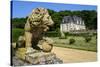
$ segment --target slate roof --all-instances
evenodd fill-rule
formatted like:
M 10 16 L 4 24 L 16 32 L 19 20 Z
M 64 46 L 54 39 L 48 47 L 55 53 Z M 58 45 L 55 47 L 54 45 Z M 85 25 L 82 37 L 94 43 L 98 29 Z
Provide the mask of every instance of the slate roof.
M 64 16 L 62 20 L 62 23 L 71 23 L 83 25 L 84 23 L 84 22 L 81 17 L 75 16 Z M 77 22 L 78 20 L 78 24 Z

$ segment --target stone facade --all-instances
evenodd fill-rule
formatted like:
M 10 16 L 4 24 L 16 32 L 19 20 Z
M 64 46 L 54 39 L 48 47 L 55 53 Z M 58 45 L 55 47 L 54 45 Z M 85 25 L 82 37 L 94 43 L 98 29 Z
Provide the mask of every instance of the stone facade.
M 60 25 L 60 30 L 64 32 L 67 32 L 81 30 L 85 30 L 86 29 L 85 26 L 84 21 L 81 17 L 75 16 L 65 16 L 63 19 L 61 24 Z

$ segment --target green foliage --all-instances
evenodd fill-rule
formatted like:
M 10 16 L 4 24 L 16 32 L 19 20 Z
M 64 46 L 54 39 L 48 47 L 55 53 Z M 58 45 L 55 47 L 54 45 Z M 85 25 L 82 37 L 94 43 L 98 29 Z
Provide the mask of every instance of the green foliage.
M 69 39 L 69 44 L 71 44 L 75 43 L 75 39 L 71 39 L 73 38 Z
M 55 13 L 55 11 L 53 10 L 48 9 L 49 14 L 51 15 Z
M 95 37 L 97 40 L 97 35 Z
M 26 21 L 26 18 L 15 18 L 11 19 L 12 23 L 12 27 L 15 28 L 22 28 L 23 29 L 25 25 Z
M 88 33 L 89 37 L 92 37 L 93 35 L 93 33 Z
M 63 37 L 66 38 L 68 37 L 66 36 L 81 36 L 86 37 L 91 36 L 91 37 L 95 35 L 97 35 L 97 33 L 93 33 L 91 34 L 83 32 L 85 33 L 72 33 L 66 32 L 64 33 L 66 37 Z M 58 31 L 48 31 L 47 33 L 46 31 L 44 35 L 48 37 L 54 37 L 64 38 L 62 37 L 61 36 L 61 35 L 60 31 L 56 32 Z
M 57 13 L 53 13 L 55 14 L 51 15 L 52 19 L 54 22 L 54 27 L 53 25 L 55 31 L 57 28 L 60 28 L 60 24 L 62 21 L 62 17 L 58 14 L 60 13 L 55 12 Z
M 88 10 L 76 11 L 72 11 L 68 10 L 70 11 L 66 10 L 57 12 L 53 10 L 48 9 L 48 11 L 51 17 L 54 22 L 54 24 L 51 28 L 50 26 L 50 31 L 56 31 L 58 27 L 59 29 L 60 27 L 60 23 L 62 22 L 62 18 L 65 16 L 69 16 L 74 15 L 81 17 L 82 17 L 82 18 L 85 22 L 86 28 L 89 29 L 97 29 L 97 12 L 93 10 L 89 11 Z M 23 29 L 27 19 L 27 17 L 25 18 L 14 18 L 10 19 L 12 20 L 12 27 L 15 28 L 22 28 Z
M 52 38 L 54 42 L 54 46 L 60 47 L 69 48 L 77 49 L 89 51 L 95 51 L 96 53 L 97 49 L 97 39 L 95 37 L 95 35 L 90 38 L 92 38 L 90 42 L 86 43 L 84 40 L 84 37 L 82 36 L 67 36 L 67 39 L 59 39 L 59 37 L 50 37 Z M 71 39 L 71 38 L 75 39 L 75 43 L 71 45 L 69 43 L 69 39 Z
M 90 42 L 91 41 L 91 37 L 85 37 L 85 42 Z
M 90 42 L 93 36 L 94 36 L 93 33 L 87 33 L 83 36 L 85 40 L 85 42 Z
M 81 12 L 80 16 L 85 20 L 85 24 L 87 29 L 97 29 L 97 12 L 93 10 L 89 11 L 88 10 L 85 10 L 81 11 Z
M 12 30 L 12 42 L 16 42 L 19 36 L 24 35 L 24 30 L 23 29 L 15 28 L 13 29 Z
M 48 37 L 59 37 L 59 33 L 55 31 L 51 31 L 53 32 L 46 32 L 44 35 Z
M 52 31 L 54 32 L 47 32 L 46 34 L 52 38 L 55 43 L 54 44 L 54 45 L 62 47 L 72 48 L 86 50 L 93 51 L 97 51 L 97 41 L 96 37 L 97 39 L 97 34 L 96 33 L 92 35 L 94 36 L 91 37 L 91 42 L 90 40 L 87 44 L 85 40 L 84 42 L 84 38 L 86 37 L 73 35 L 69 33 L 66 33 L 67 37 L 67 39 L 59 39 L 59 35 L 58 32 Z M 24 35 L 24 30 L 23 29 L 15 28 L 13 29 L 12 30 L 12 42 L 16 42 L 18 38 L 20 35 Z M 75 40 L 74 45 L 70 45 L 69 43 L 69 39 L 70 39 L 73 38 Z M 66 45 L 65 46 L 65 44 L 66 44 Z

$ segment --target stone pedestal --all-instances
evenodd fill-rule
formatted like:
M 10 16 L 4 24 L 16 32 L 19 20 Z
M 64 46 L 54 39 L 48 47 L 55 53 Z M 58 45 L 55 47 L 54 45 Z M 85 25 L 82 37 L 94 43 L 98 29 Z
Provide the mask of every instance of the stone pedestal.
M 63 61 L 58 58 L 57 58 L 56 54 L 49 52 L 47 53 L 42 51 L 38 51 L 33 49 L 31 52 L 27 52 L 25 48 L 19 48 L 17 52 L 16 51 L 16 55 L 13 57 L 13 65 L 18 66 L 19 66 L 23 65 L 21 66 L 26 65 L 30 65 L 43 64 L 54 64 L 63 63 Z

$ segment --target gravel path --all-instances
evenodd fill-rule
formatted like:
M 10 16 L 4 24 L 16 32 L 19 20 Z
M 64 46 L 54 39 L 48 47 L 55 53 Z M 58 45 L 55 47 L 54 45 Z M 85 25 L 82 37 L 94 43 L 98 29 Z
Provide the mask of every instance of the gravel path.
M 61 61 L 62 59 L 64 63 L 68 63 L 81 62 L 85 62 L 96 61 L 97 59 L 97 53 L 95 52 L 87 51 L 74 49 L 65 48 L 59 47 L 53 47 L 53 48 L 52 52 L 56 53 L 57 57 L 61 59 Z

